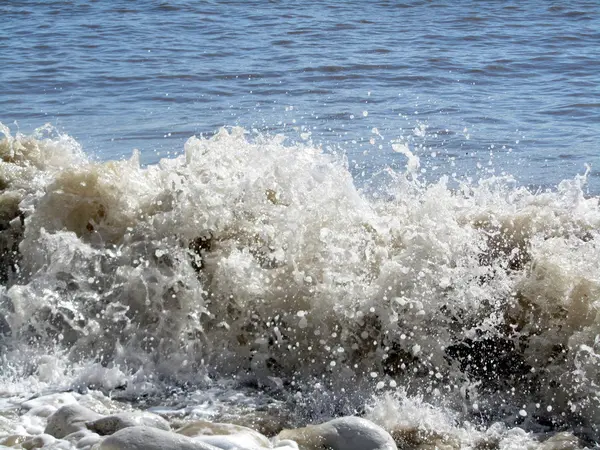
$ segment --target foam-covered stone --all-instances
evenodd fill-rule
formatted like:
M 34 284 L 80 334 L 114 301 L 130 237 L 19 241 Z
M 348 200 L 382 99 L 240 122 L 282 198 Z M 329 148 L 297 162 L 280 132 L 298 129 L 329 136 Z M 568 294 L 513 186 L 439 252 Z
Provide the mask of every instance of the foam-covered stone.
M 303 428 L 281 431 L 275 441 L 290 440 L 297 442 L 300 448 L 304 450 L 319 450 L 325 448 L 333 450 L 397 450 L 397 446 L 389 433 L 369 420 L 351 416 L 339 418 L 319 425 L 311 425 Z
M 48 422 L 44 432 L 57 438 L 61 439 L 70 434 L 86 428 L 86 422 L 94 421 L 102 417 L 101 415 L 93 411 L 78 404 L 69 404 L 60 408 L 48 418 Z
M 97 450 L 201 450 L 219 450 L 219 448 L 203 442 L 199 442 L 183 435 L 150 427 L 135 426 L 122 429 L 112 435 L 107 437 L 97 448 Z
M 256 431 L 249 428 L 237 425 L 222 423 L 216 423 L 205 421 L 195 421 L 178 430 L 176 433 L 191 437 L 196 441 L 205 442 L 225 450 L 235 449 L 246 450 L 266 448 L 272 448 L 269 439 Z
M 86 423 L 87 428 L 101 435 L 109 435 L 124 428 L 136 426 L 145 426 L 159 429 L 169 431 L 170 427 L 168 422 L 160 416 L 149 412 L 125 412 L 103 417 Z

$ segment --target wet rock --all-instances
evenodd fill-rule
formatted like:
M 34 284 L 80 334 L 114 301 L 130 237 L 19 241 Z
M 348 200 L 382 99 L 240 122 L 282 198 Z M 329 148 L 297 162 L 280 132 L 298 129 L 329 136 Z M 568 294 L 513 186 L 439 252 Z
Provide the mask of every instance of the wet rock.
M 11 447 L 16 447 L 16 446 L 21 444 L 26 441 L 29 437 L 29 436 L 15 434 L 7 436 L 0 438 L 0 446 Z
M 150 427 L 137 426 L 125 428 L 108 437 L 98 446 L 97 450 L 197 450 L 219 450 L 219 448 L 203 442 L 199 442 L 183 435 Z
M 279 408 L 271 408 L 267 411 L 248 411 L 241 415 L 227 415 L 221 418 L 221 421 L 247 427 L 257 431 L 262 434 L 269 437 L 274 436 L 283 430 L 290 427 L 291 419 L 288 413 Z
M 458 450 L 462 447 L 460 441 L 453 436 L 442 433 L 438 433 L 432 430 L 416 426 L 403 426 L 399 425 L 394 427 L 389 431 L 399 449 L 426 449 L 449 450 Z
M 263 448 L 272 449 L 270 440 L 263 435 L 249 428 L 237 425 L 222 423 L 215 423 L 204 421 L 196 421 L 185 426 L 177 431 L 177 433 L 190 437 L 197 441 L 208 443 L 222 449 L 228 449 L 251 450 Z
M 51 445 L 57 440 L 53 436 L 46 434 L 41 434 L 28 439 L 21 444 L 21 447 L 28 450 L 38 448 L 40 448 Z
M 169 431 L 170 429 L 169 423 L 161 417 L 155 414 L 147 412 L 126 412 L 107 416 L 86 423 L 86 427 L 90 430 L 101 435 L 110 435 L 124 428 L 136 426 L 144 426 Z
M 70 434 L 86 428 L 86 422 L 94 421 L 101 418 L 101 415 L 93 411 L 78 404 L 70 404 L 62 407 L 49 417 L 47 425 L 44 432 L 57 438 L 61 439 Z
M 76 432 L 70 434 L 64 437 L 64 440 L 69 442 L 77 448 L 80 449 L 91 449 L 91 447 L 100 442 L 102 438 L 96 433 L 90 431 L 86 429 L 87 430 L 80 430 Z
M 318 425 L 312 425 L 302 428 L 282 431 L 276 438 L 276 443 L 285 440 L 291 440 L 296 442 L 301 450 L 319 450 L 326 448 L 333 450 L 397 450 L 397 447 L 391 435 L 382 428 L 365 419 L 354 417 L 343 417 Z

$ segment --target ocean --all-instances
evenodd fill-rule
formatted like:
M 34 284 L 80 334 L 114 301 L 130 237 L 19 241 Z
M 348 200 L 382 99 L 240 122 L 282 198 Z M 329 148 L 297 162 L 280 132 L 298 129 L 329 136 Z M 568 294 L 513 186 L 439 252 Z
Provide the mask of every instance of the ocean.
M 561 438 L 573 448 L 600 446 L 600 4 L 596 1 L 288 1 L 22 1 L 0 1 L 0 438 L 41 434 L 46 418 L 24 414 L 23 403 L 32 397 L 49 398 L 45 411 L 67 398 L 106 410 L 149 410 L 167 417 L 270 423 L 272 432 L 347 415 L 364 416 L 391 432 L 400 448 L 552 448 Z

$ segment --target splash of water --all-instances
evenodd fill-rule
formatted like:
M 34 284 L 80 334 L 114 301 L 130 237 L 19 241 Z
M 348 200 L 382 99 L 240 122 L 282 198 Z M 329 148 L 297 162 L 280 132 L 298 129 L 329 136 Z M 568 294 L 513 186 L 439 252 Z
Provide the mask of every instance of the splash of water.
M 93 162 L 87 159 L 75 141 L 48 129 L 33 136 L 13 135 L 2 125 L 5 138 L 0 144 L 0 241 L 2 272 L 0 330 L 4 361 L 37 380 L 53 380 L 67 373 L 83 382 L 103 384 L 89 373 L 103 373 L 110 386 L 158 379 L 191 382 L 232 375 L 279 381 L 292 392 L 319 380 L 331 392 L 354 387 L 330 405 L 334 408 L 353 408 L 374 392 L 402 387 L 410 394 L 490 424 L 494 419 L 530 427 L 570 427 L 591 438 L 597 438 L 600 409 L 597 386 L 600 381 L 599 250 L 600 209 L 597 198 L 585 198 L 581 190 L 587 175 L 562 182 L 554 192 L 533 193 L 504 178 L 491 178 L 450 189 L 444 179 L 432 184 L 422 182 L 415 173 L 418 161 L 402 148 L 409 160 L 406 174 L 389 171 L 379 200 L 362 194 L 355 186 L 344 159 L 307 146 L 284 146 L 280 137 L 247 137 L 244 129 L 223 129 L 210 139 L 189 138 L 184 155 L 141 168 L 137 153 L 128 161 Z M 53 367 L 46 354 L 62 355 L 68 362 Z

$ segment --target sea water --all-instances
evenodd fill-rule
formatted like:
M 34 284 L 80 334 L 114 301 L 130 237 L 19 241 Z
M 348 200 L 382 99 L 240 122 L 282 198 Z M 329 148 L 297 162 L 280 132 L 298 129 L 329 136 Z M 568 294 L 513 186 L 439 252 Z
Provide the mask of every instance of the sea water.
M 445 445 L 456 448 L 529 448 L 559 432 L 572 433 L 589 447 L 600 439 L 600 315 L 600 218 L 597 144 L 600 133 L 600 8 L 596 2 L 311 2 L 20 2 L 1 4 L 0 179 L 0 286 L 1 430 L 34 433 L 41 426 L 17 411 L 21 402 L 36 394 L 66 395 L 108 411 L 125 407 L 224 420 L 269 413 L 287 427 L 350 414 L 363 415 L 404 437 L 408 445 Z

